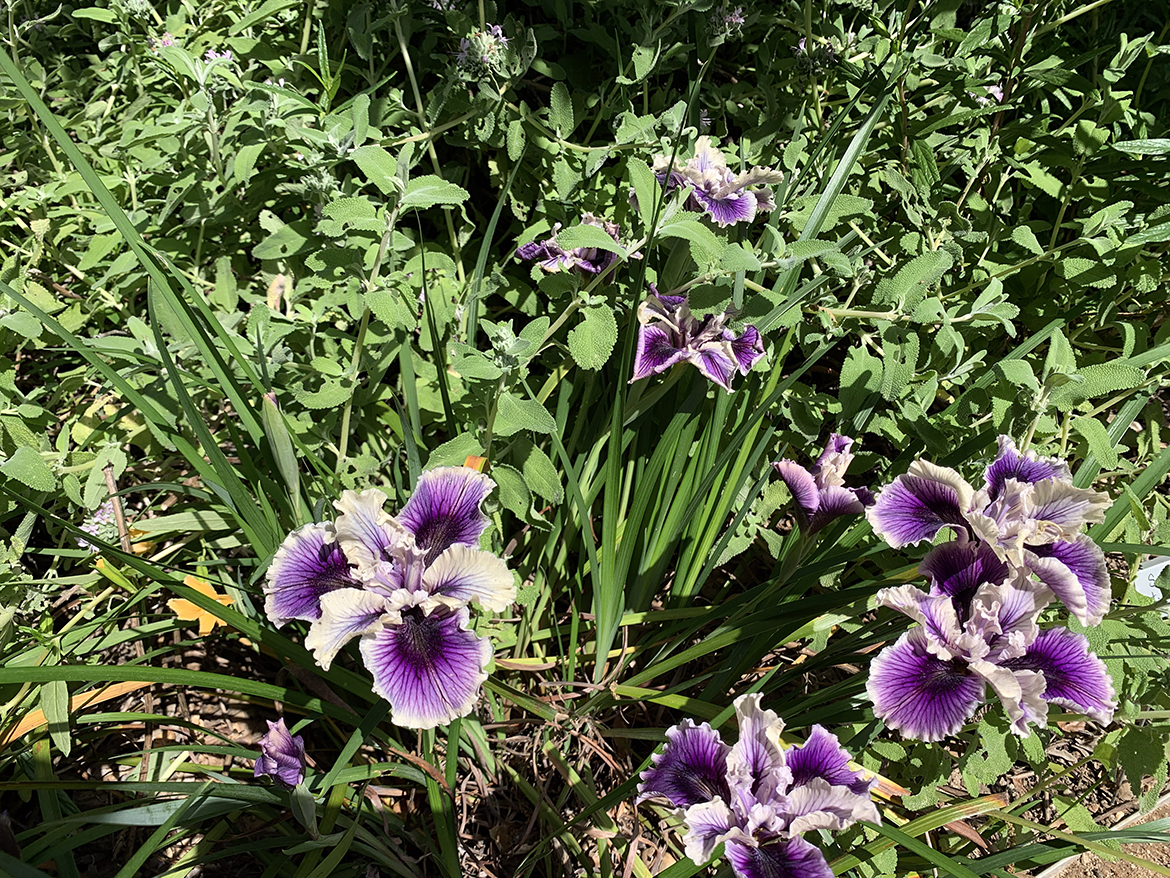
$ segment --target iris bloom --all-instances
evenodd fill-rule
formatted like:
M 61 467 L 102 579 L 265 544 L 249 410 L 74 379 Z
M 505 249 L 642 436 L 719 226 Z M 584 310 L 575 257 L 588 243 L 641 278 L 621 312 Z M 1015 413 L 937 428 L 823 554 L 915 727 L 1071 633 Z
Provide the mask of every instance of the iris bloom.
M 833 432 L 824 450 L 811 470 L 787 459 L 772 463 L 773 468 L 789 489 L 796 504 L 796 514 L 799 526 L 806 536 L 812 535 L 840 516 L 850 514 L 861 514 L 873 501 L 873 494 L 866 488 L 844 488 L 844 475 L 854 456 L 851 451 L 853 439 Z
M 309 524 L 290 534 L 278 551 L 268 572 L 265 612 L 278 627 L 295 618 L 311 621 L 306 644 L 326 671 L 340 649 L 354 637 L 361 637 L 360 653 L 373 678 L 373 690 L 390 702 L 397 725 L 429 729 L 467 714 L 475 704 L 492 653 L 490 642 L 468 630 L 470 603 L 499 613 L 515 602 L 514 578 L 501 559 L 476 547 L 489 522 L 479 506 L 495 486 L 491 478 L 467 467 L 442 467 L 422 473 L 413 496 L 395 518 L 383 509 L 387 496 L 379 490 L 346 491 L 335 505 L 340 514 L 334 522 Z
M 766 187 L 783 182 L 783 172 L 757 166 L 742 174 L 736 174 L 729 168 L 721 151 L 712 145 L 709 136 L 702 136 L 697 139 L 693 156 L 683 164 L 673 164 L 663 155 L 655 156 L 654 171 L 660 180 L 666 183 L 668 191 L 683 186 L 693 187 L 685 206 L 691 210 L 708 213 L 719 226 L 724 227 L 740 222 L 751 222 L 759 212 L 770 212 L 776 208 L 773 191 Z
M 1085 625 L 1097 625 L 1109 607 L 1111 583 L 1102 550 L 1081 530 L 1086 525 L 1102 521 L 1111 500 L 1101 492 L 1074 487 L 1064 461 L 1020 453 L 1008 436 L 1000 436 L 998 456 L 985 470 L 983 487 L 977 491 L 954 470 L 919 460 L 881 491 L 867 514 L 876 532 L 895 548 L 931 539 L 943 528 L 982 541 L 1014 570 L 1032 573 Z
M 538 265 L 546 271 L 553 272 L 573 270 L 586 275 L 600 274 L 608 270 L 618 258 L 614 252 L 599 248 L 589 247 L 574 248 L 566 250 L 557 243 L 556 235 L 561 227 L 559 223 L 553 226 L 553 236 L 541 242 L 531 242 L 518 248 L 515 255 L 524 260 L 539 260 Z M 581 223 L 600 227 L 617 242 L 620 228 L 616 223 L 609 222 L 590 213 L 584 213 Z
M 275 722 L 267 721 L 269 731 L 260 740 L 261 753 L 256 759 L 255 764 L 254 777 L 271 776 L 284 785 L 291 788 L 302 782 L 305 768 L 305 750 L 302 736 L 293 736 L 288 729 L 283 718 Z
M 1103 662 L 1090 651 L 1086 637 L 1063 628 L 1040 630 L 1036 621 L 1053 594 L 1023 572 L 1014 572 L 986 545 L 961 539 L 935 547 L 919 566 L 931 581 L 929 594 L 910 584 L 880 591 L 877 602 L 902 613 L 919 623 L 873 660 L 867 687 L 876 715 L 890 727 L 918 740 L 935 741 L 958 731 L 984 701 L 987 684 L 1005 705 L 1014 733 L 1027 737 L 1029 723 L 1045 726 L 1050 703 L 1082 713 L 1107 725 L 1116 707 L 1115 692 Z
M 760 694 L 740 696 L 734 703 L 740 729 L 739 741 L 730 749 L 706 722 L 699 725 L 688 719 L 666 731 L 668 741 L 662 753 L 654 755 L 652 767 L 642 773 L 637 802 L 654 797 L 666 798 L 686 824 L 685 847 L 687 856 L 700 866 L 710 860 L 716 847 L 723 842 L 725 855 L 740 878 L 832 878 L 833 873 L 820 850 L 800 835 L 811 830 L 841 830 L 860 820 L 881 821 L 869 794 L 873 782 L 848 766 L 850 756 L 841 748 L 836 737 L 817 725 L 805 745 L 784 751 L 778 741 L 784 724 L 773 711 L 760 709 Z
M 745 375 L 765 352 L 759 334 L 754 326 L 748 326 L 738 336 L 725 326 L 730 314 L 712 315 L 699 319 L 691 314 L 685 296 L 660 295 L 655 285 L 650 284 L 651 294 L 638 308 L 639 334 L 631 383 L 653 374 L 663 372 L 679 362 L 691 362 L 708 379 L 729 392 L 736 370 Z

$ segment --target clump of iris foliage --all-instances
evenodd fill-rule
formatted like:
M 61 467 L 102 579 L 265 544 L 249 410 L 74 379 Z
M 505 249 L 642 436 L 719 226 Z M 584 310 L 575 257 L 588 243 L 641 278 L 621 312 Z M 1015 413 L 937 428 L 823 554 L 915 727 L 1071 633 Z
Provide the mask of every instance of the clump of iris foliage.
M 1170 552 L 1165 434 L 1170 226 L 1170 37 L 1159 5 L 1093 1 L 673 3 L 448 0 L 335 3 L 9 0 L 0 15 L 0 804 L 0 873 L 16 875 L 480 875 L 695 875 L 711 866 L 743 876 L 1009 875 L 1090 850 L 1135 861 L 1122 842 L 1166 840 L 1162 829 L 1113 830 L 1115 806 L 1148 811 L 1167 785 L 1169 633 L 1148 558 Z

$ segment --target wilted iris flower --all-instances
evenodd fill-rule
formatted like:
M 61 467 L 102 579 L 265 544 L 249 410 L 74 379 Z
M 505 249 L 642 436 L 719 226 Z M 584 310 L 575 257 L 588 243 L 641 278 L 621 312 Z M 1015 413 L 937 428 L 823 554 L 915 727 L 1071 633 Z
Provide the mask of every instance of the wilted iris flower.
M 978 492 L 954 470 L 919 460 L 881 491 L 867 514 L 876 532 L 895 548 L 931 539 L 944 527 L 983 542 L 1015 570 L 1029 571 L 1058 597 L 1084 625 L 1097 624 L 1107 610 L 1110 599 L 1109 577 L 1102 551 L 1081 529 L 1088 524 L 1102 521 L 1111 500 L 1103 493 L 1073 486 L 1066 463 L 1055 459 L 1038 457 L 1033 451 L 1022 455 L 1008 436 L 1000 436 L 998 457 L 985 470 L 984 485 Z
M 759 212 L 771 212 L 776 206 L 772 190 L 766 187 L 783 181 L 783 172 L 757 166 L 742 174 L 736 174 L 729 168 L 721 151 L 712 145 L 709 136 L 701 136 L 696 141 L 694 155 L 682 165 L 676 162 L 672 166 L 666 155 L 655 156 L 654 171 L 660 181 L 665 182 L 668 192 L 683 186 L 693 187 L 685 205 L 688 209 L 709 214 L 716 223 L 723 227 L 739 222 L 751 222 Z
M 653 756 L 653 766 L 642 773 L 637 802 L 656 797 L 667 799 L 686 824 L 685 847 L 687 856 L 700 866 L 709 860 L 720 843 L 736 874 L 742 878 L 831 878 L 833 873 L 820 850 L 800 835 L 811 830 L 841 830 L 860 820 L 881 821 L 869 792 L 874 780 L 865 780 L 861 771 L 849 769 L 849 755 L 841 748 L 836 737 L 817 725 L 805 745 L 784 750 L 778 742 L 784 724 L 773 711 L 761 709 L 759 693 L 738 697 L 734 704 L 739 723 L 739 741 L 730 749 L 706 722 L 699 725 L 688 719 L 666 731 L 668 741 L 662 753 Z
M 561 227 L 559 223 L 553 226 L 553 236 L 543 241 L 525 244 L 517 249 L 516 255 L 523 260 L 538 260 L 538 265 L 546 271 L 553 272 L 571 270 L 587 275 L 601 274 L 609 269 L 617 259 L 615 252 L 593 247 L 564 249 L 556 242 L 556 236 Z M 582 216 L 582 224 L 592 225 L 601 228 L 617 242 L 620 229 L 619 225 L 585 212 Z
M 660 295 L 655 285 L 650 283 L 651 293 L 639 307 L 637 314 L 640 327 L 631 382 L 665 371 L 677 363 L 690 362 L 707 378 L 729 392 L 736 371 L 746 375 L 757 360 L 765 354 L 759 333 L 754 326 L 747 326 L 738 336 L 725 326 L 730 314 L 710 315 L 700 320 L 691 314 L 685 296 Z
M 919 566 L 932 582 L 929 594 L 911 585 L 884 589 L 877 595 L 878 603 L 899 611 L 919 623 L 872 661 L 867 689 L 878 718 L 911 738 L 933 742 L 958 731 L 984 701 L 988 684 L 1006 707 L 1014 733 L 1027 737 L 1029 724 L 1045 725 L 1050 702 L 1083 714 L 1108 725 L 1116 707 L 1115 693 L 1104 663 L 1090 651 L 1087 638 L 1062 627 L 1040 630 L 1037 620 L 1053 593 L 1021 572 L 1014 573 L 986 545 L 962 539 L 935 547 Z
M 853 439 L 833 432 L 824 450 L 811 470 L 787 459 L 772 463 L 773 468 L 789 489 L 796 504 L 796 517 L 802 532 L 808 537 L 842 515 L 862 513 L 874 500 L 868 488 L 848 488 L 844 486 L 844 475 L 854 456 L 851 451 Z
M 305 750 L 302 736 L 292 736 L 284 721 L 282 717 L 277 722 L 267 721 L 269 731 L 259 740 L 261 752 L 255 762 L 254 777 L 270 776 L 287 787 L 294 787 L 304 779 L 305 761 Z
M 492 653 L 490 642 L 468 630 L 470 603 L 501 612 L 515 600 L 514 577 L 501 559 L 476 547 L 489 522 L 479 506 L 496 484 L 489 477 L 467 467 L 442 467 L 422 473 L 412 497 L 395 518 L 383 509 L 387 496 L 379 490 L 346 491 L 335 505 L 340 513 L 335 522 L 310 524 L 290 534 L 279 549 L 268 572 L 265 612 L 278 627 L 295 618 L 311 621 L 306 644 L 326 671 L 339 650 L 352 639 L 361 636 L 360 655 L 373 676 L 373 690 L 390 702 L 397 725 L 427 729 L 467 714 L 473 708 Z

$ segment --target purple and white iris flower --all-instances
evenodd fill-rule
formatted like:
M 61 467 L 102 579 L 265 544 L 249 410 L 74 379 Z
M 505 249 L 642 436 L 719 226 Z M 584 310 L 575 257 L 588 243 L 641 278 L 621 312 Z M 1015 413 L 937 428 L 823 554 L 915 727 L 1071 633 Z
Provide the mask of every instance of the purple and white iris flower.
M 824 450 L 811 470 L 787 459 L 772 463 L 772 467 L 789 489 L 796 504 L 796 517 L 802 532 L 807 536 L 812 535 L 840 516 L 861 513 L 874 502 L 872 492 L 867 488 L 848 488 L 844 486 L 844 475 L 854 456 L 851 450 L 854 439 L 833 432 Z
M 730 312 L 698 319 L 692 315 L 685 296 L 660 295 L 655 285 L 650 283 L 651 293 L 638 309 L 639 333 L 631 383 L 668 369 L 678 363 L 690 362 L 709 380 L 729 392 L 736 370 L 745 376 L 765 353 L 758 329 L 748 325 L 739 336 L 726 327 Z
M 422 473 L 413 495 L 395 518 L 383 510 L 387 495 L 376 489 L 344 492 L 334 507 L 341 513 L 334 522 L 308 524 L 289 535 L 278 550 L 267 574 L 265 613 L 278 627 L 296 618 L 311 622 L 305 643 L 325 670 L 348 641 L 361 636 L 360 653 L 373 678 L 373 690 L 390 702 L 397 725 L 428 729 L 468 714 L 474 705 L 492 655 L 491 643 L 469 631 L 469 603 L 499 613 L 515 602 L 515 579 L 501 559 L 476 547 L 489 522 L 479 506 L 496 485 L 488 476 L 466 467 L 442 467 Z
M 704 135 L 697 139 L 693 156 L 681 165 L 677 161 L 672 165 L 667 156 L 659 155 L 654 158 L 654 171 L 660 181 L 666 184 L 668 193 L 679 187 L 690 186 L 692 190 L 684 207 L 697 212 L 706 212 L 719 226 L 724 227 L 740 222 L 751 223 L 759 213 L 771 212 L 776 206 L 772 190 L 766 187 L 782 182 L 784 173 L 769 168 L 757 166 L 742 174 L 736 174 L 729 167 L 721 151 L 712 145 L 709 137 Z
M 1111 583 L 1102 550 L 1081 530 L 1086 525 L 1102 521 L 1111 501 L 1104 493 L 1073 486 L 1067 464 L 1054 458 L 1038 457 L 1033 451 L 1022 455 L 1008 436 L 1000 436 L 998 456 L 985 470 L 983 487 L 977 491 L 954 470 L 919 460 L 881 491 L 867 513 L 875 531 L 895 549 L 934 538 L 943 527 L 983 543 L 1014 570 L 1030 572 L 1062 602 L 1083 625 L 1097 625 L 1109 607 Z
M 614 252 L 600 248 L 586 247 L 564 249 L 556 242 L 556 236 L 561 227 L 558 222 L 553 228 L 553 236 L 543 241 L 524 244 L 516 250 L 516 256 L 527 261 L 538 260 L 539 267 L 548 272 L 575 271 L 584 275 L 602 274 L 612 267 L 618 256 Z M 617 242 L 620 229 L 619 225 L 585 212 L 582 216 L 582 224 L 592 225 L 601 228 Z
M 653 755 L 653 766 L 641 774 L 637 802 L 656 797 L 667 799 L 686 824 L 685 852 L 699 866 L 709 861 L 719 843 L 739 878 L 832 878 L 833 873 L 820 850 L 800 836 L 811 830 L 841 830 L 860 820 L 881 822 L 869 791 L 874 781 L 848 766 L 850 758 L 834 736 L 818 725 L 804 745 L 784 750 L 778 740 L 784 724 L 773 711 L 761 709 L 759 693 L 738 697 L 734 703 L 740 732 L 738 743 L 729 748 L 706 722 L 699 725 L 688 719 L 666 731 L 668 741 L 662 753 Z
M 872 661 L 867 688 L 876 716 L 907 737 L 934 742 L 958 731 L 984 702 L 988 684 L 1003 703 L 1015 733 L 1027 738 L 1030 724 L 1045 727 L 1050 703 L 1067 708 L 1108 725 L 1116 708 L 1115 691 L 1103 662 L 1089 651 L 1088 638 L 1062 627 L 1040 630 L 1038 616 L 1051 599 L 1052 592 L 1023 573 L 1013 573 L 983 544 L 960 540 L 936 546 L 919 567 L 932 580 L 929 594 L 910 584 L 879 591 L 878 603 L 903 613 L 918 623 Z
M 283 718 L 279 718 L 277 722 L 267 721 L 268 731 L 259 742 L 261 751 L 255 762 L 254 777 L 258 778 L 266 776 L 272 777 L 279 783 L 290 788 L 302 782 L 304 778 L 305 762 L 305 750 L 302 736 L 292 736 Z

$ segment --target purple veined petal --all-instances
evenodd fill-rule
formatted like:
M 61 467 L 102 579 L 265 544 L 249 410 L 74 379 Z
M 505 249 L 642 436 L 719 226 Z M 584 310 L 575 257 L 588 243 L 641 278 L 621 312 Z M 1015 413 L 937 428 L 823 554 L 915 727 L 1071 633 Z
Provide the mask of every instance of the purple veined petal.
M 854 457 L 851 448 L 854 442 L 852 438 L 838 434 L 831 433 L 824 449 L 815 464 L 814 469 L 818 484 L 823 487 L 844 485 L 844 476 Z
M 725 854 L 738 878 L 833 878 L 833 872 L 819 849 L 799 836 L 788 839 L 775 839 L 764 844 L 756 845 L 729 839 L 725 846 Z
M 952 598 L 961 620 L 965 620 L 970 602 L 979 586 L 984 583 L 1001 583 L 1009 577 L 1009 567 L 987 543 L 968 541 L 962 533 L 960 539 L 941 544 L 932 548 L 919 564 L 919 572 L 931 580 L 931 592 Z
M 806 742 L 785 752 L 786 762 L 793 776 L 792 783 L 793 789 L 808 784 L 815 778 L 820 778 L 832 785 L 848 787 L 853 794 L 869 797 L 869 792 L 876 778 L 866 779 L 864 770 L 849 768 L 851 757 L 840 744 L 837 737 L 818 724 L 813 726 L 811 733 Z
M 658 796 L 665 798 L 676 808 L 687 808 L 717 799 L 728 801 L 730 797 L 727 775 L 727 760 L 730 749 L 707 723 L 697 725 L 690 719 L 686 719 L 666 731 L 667 743 L 662 752 L 654 754 L 651 767 L 640 774 L 637 803 Z
M 998 437 L 998 453 L 996 459 L 985 470 L 985 487 L 991 500 L 997 499 L 1007 479 L 1012 478 L 1025 483 L 1034 483 L 1048 479 L 1068 481 L 1072 478 L 1066 463 L 1055 458 L 1041 458 L 1031 451 L 1021 455 L 1010 436 L 1002 435 Z
M 963 633 L 953 602 L 946 596 L 932 596 L 910 584 L 880 590 L 876 597 L 877 604 L 897 611 L 917 622 L 922 626 L 918 631 L 922 634 L 922 646 L 929 652 L 943 661 L 949 661 L 964 652 L 960 645 L 963 641 Z
M 272 776 L 282 785 L 292 788 L 304 780 L 305 758 L 304 742 L 302 736 L 292 736 L 282 717 L 275 722 L 267 721 L 268 731 L 260 740 L 260 753 L 256 759 L 253 777 Z
M 996 584 L 984 583 L 971 599 L 969 619 L 965 627 L 969 635 L 976 636 L 987 648 L 978 652 L 969 648 L 968 657 L 983 658 L 995 663 L 1022 655 L 1039 634 L 1038 619 L 1041 612 L 1050 601 L 1051 595 L 1046 589 L 1030 581 L 1024 573 L 1007 582 Z
M 397 521 L 413 534 L 417 546 L 426 553 L 428 564 L 449 547 L 457 544 L 474 546 L 488 526 L 488 518 L 479 507 L 495 487 L 495 482 L 486 475 L 468 467 L 439 467 L 421 473 L 414 492 L 397 517 Z
M 807 469 L 792 461 L 785 459 L 771 464 L 776 473 L 788 488 L 796 505 L 796 513 L 800 526 L 806 530 L 819 505 L 820 492 L 812 474 Z
M 865 504 L 854 489 L 836 486 L 829 486 L 822 489 L 818 508 L 810 520 L 809 532 L 814 533 L 820 530 L 841 516 L 863 514 L 866 509 Z
M 693 157 L 687 163 L 688 167 L 701 173 L 712 169 L 725 170 L 727 166 L 725 158 L 720 150 L 712 145 L 710 136 L 704 135 L 696 140 Z
M 372 674 L 374 691 L 391 703 L 393 723 L 403 727 L 425 729 L 448 723 L 469 713 L 475 705 L 482 682 L 488 678 L 486 667 L 492 656 L 492 648 L 487 638 L 480 638 L 467 628 L 469 613 L 466 607 L 457 610 L 433 601 L 425 592 L 399 592 L 390 600 L 402 620 L 363 637 L 360 646 L 363 661 Z
M 1082 624 L 1089 626 L 1097 625 L 1108 611 L 1111 600 L 1111 581 L 1104 553 L 1088 535 L 1082 534 L 1071 540 L 1060 540 L 1046 545 L 1032 546 L 1025 554 L 1025 562 L 1043 583 L 1048 586 Z
M 640 325 L 632 377 L 630 383 L 667 370 L 672 366 L 686 359 L 687 354 L 686 350 L 678 348 L 672 333 L 663 327 L 651 325 Z
M 1054 480 L 1037 482 L 1031 489 L 1028 506 L 1029 517 L 1039 523 L 1039 531 L 1034 539 L 1028 539 L 1028 543 L 1049 543 L 1059 539 L 1073 539 L 1083 525 L 1101 522 L 1112 502 L 1108 495 L 1101 492 L 1076 487 L 1066 482 Z
M 846 786 L 834 786 L 822 778 L 814 778 L 809 783 L 793 788 L 789 794 L 788 812 L 791 818 L 787 831 L 794 836 L 808 831 L 824 829 L 834 831 L 843 829 L 862 819 L 880 823 L 880 817 L 868 793 L 861 795 L 853 792 Z
M 1003 704 L 1011 722 L 1011 730 L 1022 738 L 1030 735 L 1029 724 L 1046 727 L 1048 706 L 1043 696 L 1046 681 L 1043 675 L 1032 671 L 1011 669 L 983 661 L 971 662 L 971 670 L 988 682 Z
M 764 356 L 765 352 L 760 334 L 755 326 L 747 325 L 738 338 L 728 330 L 724 330 L 724 338 L 729 342 L 740 373 L 746 375 L 750 372 L 755 363 Z
M 888 726 L 901 732 L 903 736 L 929 742 L 939 740 L 958 731 L 984 701 L 985 684 L 982 678 L 970 673 L 964 662 L 941 660 L 927 650 L 922 629 L 912 629 L 873 659 L 866 690 L 874 706 L 875 715 Z
M 738 190 L 723 196 L 716 196 L 696 187 L 692 196 L 721 228 L 741 222 L 749 223 L 755 218 L 757 211 L 757 201 L 754 192 Z
M 730 836 L 738 836 L 742 834 L 738 829 L 735 816 L 726 803 L 719 797 L 710 801 L 698 803 L 688 808 L 685 814 L 686 832 L 684 836 L 685 855 L 697 865 L 704 865 L 712 858 L 715 848 Z
M 289 534 L 278 549 L 268 570 L 264 587 L 266 616 L 279 628 L 293 619 L 312 621 L 320 617 L 320 603 L 322 596 L 337 589 L 358 586 L 340 545 L 335 539 L 332 524 L 317 523 L 304 526 Z
M 536 241 L 523 245 L 517 249 L 516 254 L 517 257 L 524 260 L 546 259 L 550 256 L 549 249 L 550 240 L 548 241 L 538 242 Z
M 721 340 L 703 342 L 698 347 L 687 352 L 686 358 L 695 365 L 702 374 L 712 382 L 726 391 L 731 392 L 731 383 L 737 371 L 737 364 L 730 350 L 730 344 Z
M 1047 684 L 1042 696 L 1046 701 L 1085 714 L 1104 726 L 1111 721 L 1117 705 L 1115 689 L 1103 661 L 1089 650 L 1087 637 L 1064 628 L 1051 628 L 1041 632 L 1024 656 L 1003 662 L 1004 666 L 1017 671 L 1026 670 L 1037 671 L 1042 674 Z
M 359 493 L 349 490 L 344 491 L 341 498 L 333 504 L 340 513 L 334 524 L 338 541 L 348 560 L 356 566 L 360 576 L 370 579 L 391 557 L 391 547 L 398 538 L 399 529 L 389 514 L 383 508 L 387 498 L 384 492 L 377 489 L 368 489 Z
M 328 671 L 336 655 L 351 639 L 375 631 L 391 618 L 387 599 L 378 593 L 361 589 L 347 588 L 330 592 L 321 599 L 321 617 L 311 624 L 305 640 L 305 647 L 313 652 L 315 660 L 324 670 Z
M 733 702 L 739 723 L 739 738 L 727 757 L 727 775 L 732 784 L 750 792 L 751 797 L 765 802 L 784 792 L 791 785 L 792 775 L 786 765 L 785 753 L 779 745 L 779 736 L 785 725 L 774 711 L 761 709 L 760 704 L 763 696 L 758 693 L 741 695 Z
M 879 492 L 875 504 L 867 509 L 867 515 L 875 531 L 894 548 L 931 539 L 944 527 L 950 526 L 957 531 L 967 528 L 964 513 L 969 510 L 974 491 L 954 470 L 934 465 L 924 461 L 914 461 L 905 475 L 899 476 Z
M 503 612 L 516 601 L 516 589 L 514 577 L 503 560 L 490 553 L 462 545 L 453 545 L 436 558 L 423 574 L 422 585 L 429 594 L 437 594 L 464 603 L 475 603 L 492 612 Z

